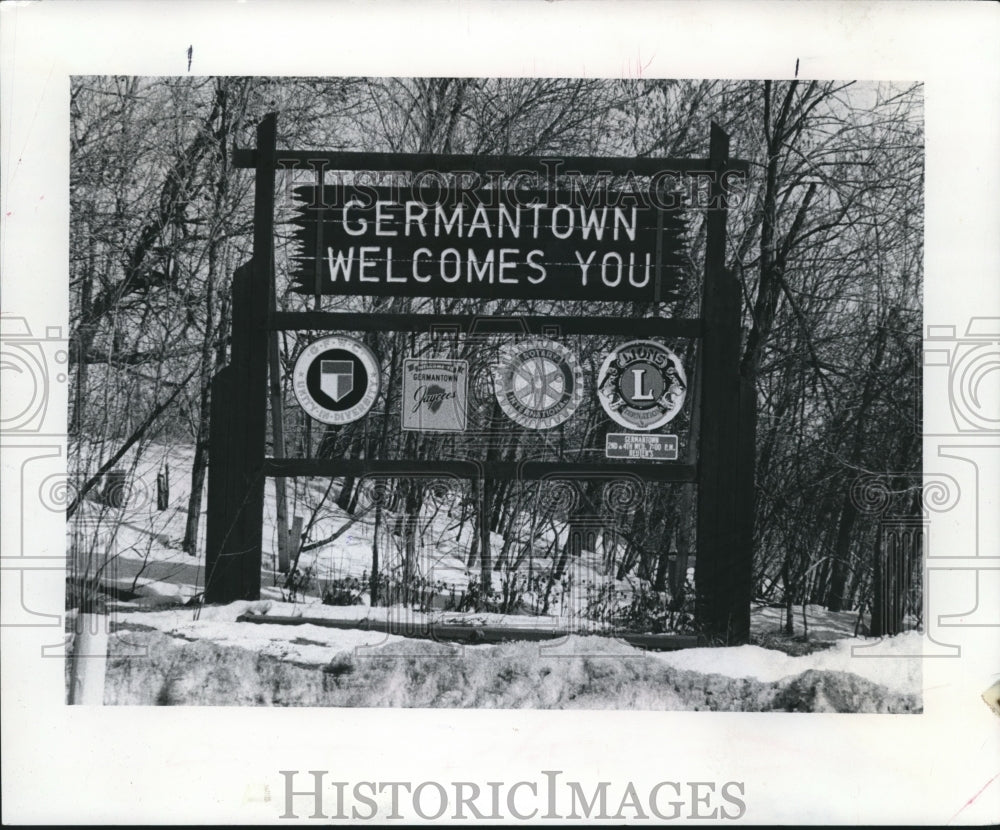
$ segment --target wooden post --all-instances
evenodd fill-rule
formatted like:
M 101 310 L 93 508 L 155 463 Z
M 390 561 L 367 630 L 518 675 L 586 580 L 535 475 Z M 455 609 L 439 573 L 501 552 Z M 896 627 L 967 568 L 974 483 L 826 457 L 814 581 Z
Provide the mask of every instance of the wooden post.
M 726 249 L 727 206 L 721 180 L 728 164 L 729 138 L 721 128 L 712 123 L 710 141 L 710 165 L 713 176 L 707 220 L 706 262 L 702 302 L 703 334 L 700 365 L 701 381 L 696 573 L 696 622 L 701 632 L 712 644 L 737 644 L 749 641 L 749 585 L 746 578 L 753 551 L 744 544 L 738 492 L 744 483 L 738 473 L 740 441 L 740 379 L 738 367 L 740 339 L 740 298 L 738 281 L 725 265 Z
M 233 283 L 232 334 L 230 363 L 214 377 L 212 387 L 205 601 L 224 603 L 240 599 L 259 599 L 262 558 L 262 525 L 267 406 L 268 317 L 274 303 L 273 234 L 274 178 L 276 163 L 276 117 L 272 112 L 262 120 L 257 131 L 253 260 L 235 271 Z
M 169 466 L 165 463 L 157 475 L 157 511 L 163 511 L 169 508 Z

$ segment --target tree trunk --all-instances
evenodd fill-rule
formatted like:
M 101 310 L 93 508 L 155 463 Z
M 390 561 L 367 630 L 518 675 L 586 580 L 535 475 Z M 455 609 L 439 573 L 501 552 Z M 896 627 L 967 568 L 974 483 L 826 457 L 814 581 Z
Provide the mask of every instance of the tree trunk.
M 211 411 L 211 391 L 212 377 L 221 367 L 219 360 L 219 351 L 215 348 L 216 330 L 214 326 L 216 285 L 219 266 L 219 239 L 212 241 L 209 248 L 209 272 L 205 303 L 206 320 L 201 355 L 201 382 L 198 421 L 191 475 L 191 481 L 184 538 L 181 547 L 189 555 L 196 556 L 200 522 L 200 516 L 208 464 Z
M 370 581 L 370 603 L 371 607 L 375 607 L 379 605 L 379 576 L 380 562 L 378 541 L 381 524 L 382 508 L 380 502 L 377 502 L 375 508 L 375 516 L 373 532 L 371 561 L 372 565 L 372 571 Z
M 885 617 L 886 613 L 884 593 L 884 578 L 882 533 L 881 528 L 876 528 L 876 537 L 873 564 L 871 615 L 871 620 L 869 628 L 869 636 L 878 637 L 884 636 L 886 630 Z
M 342 485 L 336 501 L 337 506 L 348 513 L 352 503 L 352 496 L 355 484 L 355 477 L 349 475 L 344 477 Z
M 693 547 L 691 519 L 694 507 L 694 485 L 683 484 L 680 488 L 678 511 L 678 518 L 676 528 L 677 550 L 670 576 L 671 609 L 677 611 L 683 607 L 689 562 Z
M 69 435 L 78 436 L 83 428 L 86 405 L 88 366 L 87 356 L 94 336 L 95 327 L 89 323 L 91 312 L 91 302 L 96 264 L 96 241 L 88 222 L 86 229 L 88 244 L 88 254 L 84 273 L 81 278 L 79 323 L 73 333 L 73 348 L 70 353 L 76 364 L 76 376 L 74 389 L 72 413 L 69 426 Z
M 849 491 L 844 496 L 838 526 L 834 550 L 829 590 L 827 595 L 826 606 L 830 611 L 837 612 L 844 610 L 845 589 L 849 569 L 848 565 L 850 544 L 853 530 L 858 513 Z

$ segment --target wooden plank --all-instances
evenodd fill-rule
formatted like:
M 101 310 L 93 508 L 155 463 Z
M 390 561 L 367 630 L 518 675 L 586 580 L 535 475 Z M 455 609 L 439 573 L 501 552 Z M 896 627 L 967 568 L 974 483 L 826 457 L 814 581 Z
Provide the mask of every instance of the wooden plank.
M 574 479 L 587 476 L 603 479 L 621 477 L 670 482 L 693 482 L 696 478 L 696 466 L 669 462 L 638 462 L 628 463 L 537 461 L 513 462 L 482 462 L 477 460 L 377 459 L 323 459 L 265 458 L 263 469 L 266 476 L 290 476 L 337 477 L 342 476 L 455 477 L 471 479 L 482 475 L 491 480 L 557 480 L 561 478 Z
M 571 636 L 598 636 L 608 639 L 620 640 L 643 650 L 664 651 L 695 647 L 701 644 L 695 635 L 636 633 L 616 631 L 606 633 L 537 627 L 491 626 L 421 623 L 416 621 L 340 620 L 319 617 L 243 614 L 236 621 L 264 625 L 313 625 L 327 628 L 369 631 L 435 640 L 441 642 L 460 642 L 472 644 L 495 644 L 520 641 L 549 641 Z
M 655 158 L 556 156 L 509 156 L 495 155 L 378 153 L 301 150 L 281 150 L 276 153 L 278 165 L 283 168 L 306 167 L 325 163 L 329 170 L 468 172 L 488 176 L 499 174 L 539 173 L 562 175 L 577 173 L 588 175 L 649 176 L 672 174 L 694 175 L 709 173 L 713 170 L 710 159 L 690 158 Z M 236 148 L 232 156 L 232 164 L 238 168 L 256 168 L 256 151 L 249 148 Z M 728 168 L 735 179 L 749 174 L 749 162 L 732 158 Z
M 703 325 L 701 319 L 657 317 L 598 317 L 552 316 L 482 317 L 474 315 L 412 314 L 370 314 L 347 312 L 273 312 L 268 326 L 273 330 L 314 331 L 372 331 L 486 333 L 522 332 L 552 336 L 585 334 L 676 338 L 697 338 L 702 335 Z

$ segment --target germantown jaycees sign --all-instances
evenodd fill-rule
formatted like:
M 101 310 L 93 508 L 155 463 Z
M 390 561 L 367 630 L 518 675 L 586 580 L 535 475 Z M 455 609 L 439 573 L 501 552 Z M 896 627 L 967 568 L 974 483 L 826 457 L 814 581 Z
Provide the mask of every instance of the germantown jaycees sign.
M 329 424 L 342 424 L 357 420 L 367 414 L 377 398 L 380 385 L 380 370 L 375 356 L 365 345 L 349 338 L 330 336 L 311 343 L 299 356 L 293 370 L 293 391 L 303 410 L 316 420 Z
M 409 358 L 404 361 L 402 392 L 402 408 L 401 425 L 404 430 L 419 430 L 433 432 L 465 432 L 467 422 L 468 362 L 463 360 L 429 360 Z
M 315 186 L 296 187 L 293 191 L 300 205 L 292 220 L 299 245 L 293 277 L 294 290 L 311 294 L 425 296 L 630 301 L 664 301 L 676 299 L 688 252 L 684 218 L 679 210 L 660 210 L 635 193 L 605 193 L 587 198 L 579 191 L 536 191 L 361 187 L 326 185 L 320 194 Z

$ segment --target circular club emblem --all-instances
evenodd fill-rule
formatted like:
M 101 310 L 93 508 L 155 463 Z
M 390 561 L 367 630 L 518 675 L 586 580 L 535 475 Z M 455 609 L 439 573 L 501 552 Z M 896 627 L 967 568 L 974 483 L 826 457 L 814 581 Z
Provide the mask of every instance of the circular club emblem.
M 606 413 L 617 423 L 629 429 L 644 431 L 656 429 L 675 417 L 683 404 L 686 393 L 686 378 L 680 359 L 671 351 L 657 342 L 646 340 L 636 340 L 622 345 L 605 357 L 598 376 L 598 397 Z
M 341 424 L 358 420 L 371 409 L 379 392 L 380 376 L 378 363 L 374 355 L 364 344 L 348 338 L 330 336 L 313 342 L 299 356 L 293 369 L 293 391 L 303 410 L 316 420 L 329 424 Z
M 569 349 L 558 343 L 544 339 L 530 339 L 502 348 L 499 363 L 494 370 L 494 389 L 500 407 L 507 416 L 521 426 L 531 429 L 550 429 L 567 421 L 575 412 L 583 399 L 583 373 L 579 361 Z

